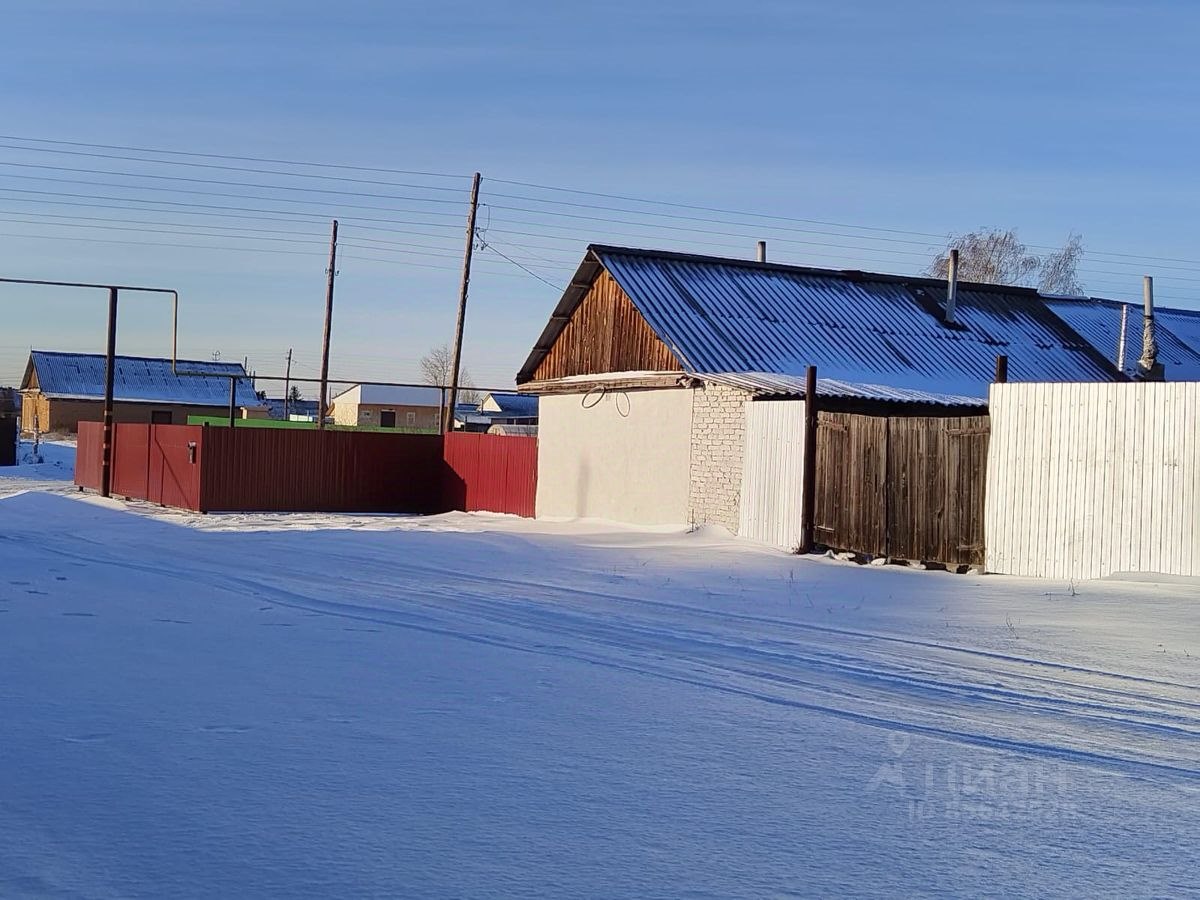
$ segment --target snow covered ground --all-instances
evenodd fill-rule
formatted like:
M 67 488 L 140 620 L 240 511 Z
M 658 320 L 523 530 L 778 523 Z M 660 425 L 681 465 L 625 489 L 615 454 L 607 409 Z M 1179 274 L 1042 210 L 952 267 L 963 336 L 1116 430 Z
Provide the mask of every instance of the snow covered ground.
M 38 469 L 0 478 L 0 897 L 356 897 L 1181 896 L 1196 892 L 1200 830 L 1200 590 L 1195 583 L 1053 583 L 869 567 L 762 551 L 715 533 L 640 533 L 609 526 L 549 525 L 496 516 L 195 516 L 47 491 L 69 487 Z

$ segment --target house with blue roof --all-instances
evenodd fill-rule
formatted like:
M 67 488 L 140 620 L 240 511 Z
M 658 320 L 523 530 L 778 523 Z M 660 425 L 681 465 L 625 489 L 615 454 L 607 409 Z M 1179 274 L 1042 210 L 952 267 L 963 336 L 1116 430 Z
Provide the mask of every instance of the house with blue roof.
M 163 424 L 186 424 L 188 416 L 224 416 L 229 411 L 231 379 L 235 385 L 233 401 L 240 414 L 262 407 L 248 375 L 240 363 L 187 360 L 178 360 L 173 368 L 171 359 L 124 356 L 116 356 L 114 374 L 114 421 Z M 29 358 L 20 388 L 22 399 L 22 432 L 75 434 L 79 421 L 102 421 L 106 360 L 104 355 L 33 350 Z
M 493 391 L 484 395 L 478 406 L 479 412 L 488 416 L 491 424 L 510 425 L 525 425 L 536 426 L 538 419 L 538 398 L 532 395 L 513 392 L 503 392 Z
M 640 524 L 714 523 L 738 532 L 746 448 L 747 404 L 803 397 L 806 368 L 816 366 L 821 409 L 891 415 L 960 416 L 984 413 L 999 356 L 1007 359 L 1008 381 L 1115 382 L 1132 377 L 1081 323 L 1057 312 L 1035 289 L 959 282 L 951 304 L 947 282 L 934 279 L 785 265 L 767 262 L 594 245 L 587 252 L 516 378 L 520 392 L 539 396 L 539 517 L 596 517 Z

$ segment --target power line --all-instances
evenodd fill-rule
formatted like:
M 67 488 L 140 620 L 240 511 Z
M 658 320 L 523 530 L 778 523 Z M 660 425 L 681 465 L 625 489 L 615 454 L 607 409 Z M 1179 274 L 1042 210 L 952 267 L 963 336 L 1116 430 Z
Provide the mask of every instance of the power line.
M 5 149 L 37 153 L 49 153 L 90 158 L 107 159 L 172 166 L 177 166 L 257 174 L 266 174 L 297 178 L 392 187 L 414 188 L 426 190 L 459 193 L 461 188 L 355 178 L 347 176 L 327 175 L 302 172 L 292 172 L 252 167 L 233 166 L 180 160 L 165 160 L 143 157 L 23 146 L 8 144 L 0 144 L 0 149 Z
M 226 193 L 213 191 L 199 191 L 180 188 L 172 188 L 93 181 L 89 180 L 56 178 L 51 176 L 21 176 L 0 172 L 0 178 L 21 178 L 29 180 L 62 184 L 75 184 L 91 187 L 112 188 L 209 197 L 256 200 L 295 204 L 316 205 L 322 202 L 317 200 Z M 346 204 L 339 201 L 336 207 L 341 208 L 403 213 L 427 216 L 458 217 L 456 213 L 374 206 L 357 204 Z
M 0 140 L 13 140 L 62 146 L 85 147 L 112 150 L 237 161 L 311 167 L 349 171 L 361 171 L 421 177 L 466 179 L 471 176 L 458 174 L 430 172 L 318 162 L 309 162 L 248 156 L 243 156 L 163 149 L 93 143 L 7 135 L 0 135 Z
M 274 214 L 283 216 L 292 215 L 313 217 L 319 219 L 327 219 L 327 214 L 300 210 L 278 210 L 210 204 L 195 203 L 173 200 L 157 200 L 144 198 L 113 197 L 105 195 L 94 195 L 55 191 L 44 191 L 22 188 L 0 188 L 0 192 L 32 194 L 48 196 L 106 200 L 123 203 L 155 204 L 165 206 L 201 209 Z M 447 223 L 413 221 L 404 219 L 343 216 L 347 221 L 372 222 L 395 224 L 409 224 L 423 227 L 459 229 L 460 225 Z M 407 212 L 375 207 L 354 207 L 383 212 Z M 170 212 L 166 210 L 143 209 L 136 207 L 114 207 L 120 209 L 134 209 L 140 211 Z M 254 199 L 274 200 L 283 198 L 249 198 Z M 17 198 L 8 198 L 15 201 L 28 202 Z M 61 203 L 61 201 L 40 201 L 48 203 Z M 106 185 L 112 187 L 124 187 L 121 185 Z M 423 214 L 427 212 L 407 211 Z M 194 215 L 200 215 L 204 213 L 188 213 Z M 204 195 L 209 196 L 226 196 L 222 195 Z
M 531 270 L 521 263 L 517 261 L 490 244 L 479 238 L 482 249 L 490 250 L 508 261 L 539 281 L 557 291 L 561 292 L 565 289 L 554 284 Z
M 460 205 L 461 201 L 447 198 L 432 198 L 338 190 L 287 185 L 277 185 L 248 182 L 206 179 L 183 176 L 142 173 L 25 163 L 0 160 L 0 166 L 129 178 L 151 179 L 157 181 L 177 181 L 192 184 L 205 184 L 308 193 L 317 193 L 326 195 L 359 197 L 416 202 Z M 134 185 L 121 185 L 138 189 L 147 189 Z

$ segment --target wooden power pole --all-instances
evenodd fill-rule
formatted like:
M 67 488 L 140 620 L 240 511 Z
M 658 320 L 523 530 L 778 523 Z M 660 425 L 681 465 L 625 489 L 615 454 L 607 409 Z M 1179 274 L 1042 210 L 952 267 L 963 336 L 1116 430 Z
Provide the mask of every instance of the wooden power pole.
M 465 248 L 451 369 L 451 381 L 447 406 L 444 412 L 443 432 L 452 431 L 459 387 L 460 368 L 465 316 L 476 227 L 476 222 L 481 175 L 477 171 L 473 177 L 469 205 Z
M 329 266 L 327 272 L 326 300 L 318 406 L 318 429 L 324 429 L 327 405 L 328 369 L 331 333 L 336 262 L 338 223 L 335 218 L 332 223 L 329 259 Z
M 284 402 L 283 411 L 283 416 L 285 421 L 289 421 L 290 393 L 290 372 L 292 361 L 293 348 L 288 349 L 286 361 Z

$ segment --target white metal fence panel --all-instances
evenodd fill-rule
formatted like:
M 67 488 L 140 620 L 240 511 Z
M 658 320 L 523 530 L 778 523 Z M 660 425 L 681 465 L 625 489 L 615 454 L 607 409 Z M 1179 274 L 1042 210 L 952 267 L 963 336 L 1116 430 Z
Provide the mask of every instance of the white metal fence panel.
M 747 403 L 745 453 L 739 519 L 739 535 L 786 550 L 794 550 L 800 545 L 801 527 L 804 427 L 804 401 L 753 401 Z
M 1200 577 L 1200 382 L 1117 384 L 1001 384 L 992 386 L 990 400 L 991 430 L 985 508 L 985 528 L 988 570 L 1010 574 L 1071 579 L 1101 577 L 1116 572 L 1149 572 Z

